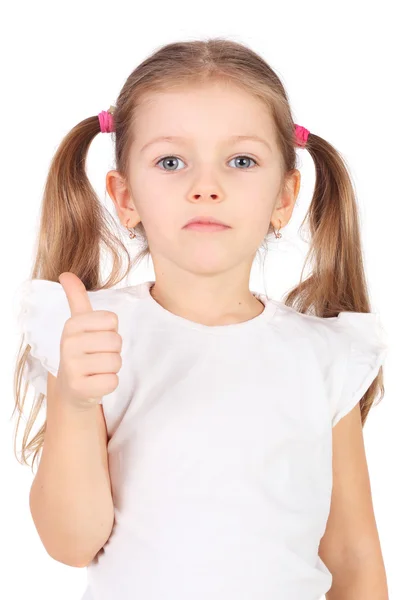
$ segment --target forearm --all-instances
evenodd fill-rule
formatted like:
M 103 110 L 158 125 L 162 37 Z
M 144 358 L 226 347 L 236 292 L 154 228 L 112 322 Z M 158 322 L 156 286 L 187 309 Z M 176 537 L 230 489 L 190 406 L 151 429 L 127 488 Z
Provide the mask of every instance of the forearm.
M 43 450 L 37 473 L 31 488 L 30 499 L 30 509 L 36 528 L 47 551 L 54 559 L 72 566 L 83 566 L 102 546 L 108 538 L 113 526 L 114 511 L 108 470 L 104 469 L 106 446 L 99 434 L 97 416 L 95 407 L 85 411 L 77 410 L 54 397 L 47 405 L 47 420 Z

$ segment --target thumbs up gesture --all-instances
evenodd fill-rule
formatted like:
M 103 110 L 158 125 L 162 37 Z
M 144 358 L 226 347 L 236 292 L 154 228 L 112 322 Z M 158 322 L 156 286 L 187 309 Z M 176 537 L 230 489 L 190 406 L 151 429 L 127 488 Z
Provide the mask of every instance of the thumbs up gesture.
M 121 367 L 122 363 L 121 355 L 122 339 L 118 331 L 118 317 L 116 313 L 104 310 L 93 310 L 87 291 L 82 281 L 73 272 L 64 272 L 59 276 L 59 280 L 65 292 L 69 305 L 71 316 L 66 322 L 63 329 L 60 345 L 60 365 L 57 378 L 57 393 L 62 399 L 81 409 L 87 409 L 98 404 L 103 396 L 115 390 L 119 384 L 119 378 L 117 374 Z

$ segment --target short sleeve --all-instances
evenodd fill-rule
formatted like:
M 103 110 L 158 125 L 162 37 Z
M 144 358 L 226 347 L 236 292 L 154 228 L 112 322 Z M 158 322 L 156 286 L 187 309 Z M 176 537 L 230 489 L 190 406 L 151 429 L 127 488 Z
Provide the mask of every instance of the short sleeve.
M 21 333 L 31 348 L 22 377 L 31 384 L 37 392 L 47 395 L 47 372 L 57 377 L 60 360 L 60 344 L 64 325 L 71 315 L 67 298 L 61 283 L 40 279 L 25 280 L 18 290 L 18 325 Z M 114 288 L 87 292 L 94 310 L 102 309 L 117 312 L 121 297 L 120 291 Z
M 344 416 L 350 412 L 361 399 L 376 377 L 385 360 L 388 350 L 388 337 L 382 326 L 379 313 L 340 312 L 336 322 L 340 334 L 345 342 L 344 349 L 340 359 L 345 361 L 343 371 L 344 376 L 342 384 L 336 389 L 340 390 L 333 402 L 332 426 L 334 427 Z

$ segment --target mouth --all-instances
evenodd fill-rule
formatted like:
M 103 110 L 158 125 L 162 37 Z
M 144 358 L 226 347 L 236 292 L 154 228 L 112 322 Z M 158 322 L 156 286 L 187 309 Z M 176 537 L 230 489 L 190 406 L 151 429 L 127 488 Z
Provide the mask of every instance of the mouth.
M 188 230 L 193 230 L 205 232 L 213 232 L 227 230 L 231 228 L 229 226 L 218 223 L 210 222 L 212 223 L 201 222 L 195 221 L 197 222 L 192 222 L 186 225 L 183 229 Z
M 231 227 L 215 218 L 203 216 L 204 217 L 195 217 L 191 219 L 185 224 L 184 228 L 192 228 L 192 226 L 205 226 L 217 226 L 220 228 L 229 228 Z

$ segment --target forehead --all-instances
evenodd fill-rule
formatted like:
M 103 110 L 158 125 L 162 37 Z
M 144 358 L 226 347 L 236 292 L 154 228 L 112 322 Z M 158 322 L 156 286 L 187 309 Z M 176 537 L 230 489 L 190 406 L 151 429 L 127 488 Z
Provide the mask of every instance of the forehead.
M 232 135 L 258 135 L 268 140 L 272 146 L 274 138 L 274 128 L 271 116 L 266 106 L 256 97 L 236 86 L 225 83 L 213 82 L 196 86 L 180 87 L 172 90 L 145 94 L 136 110 L 136 116 L 134 128 L 135 138 L 141 145 L 158 136 L 202 137 L 216 139 L 221 138 L 225 139 Z

